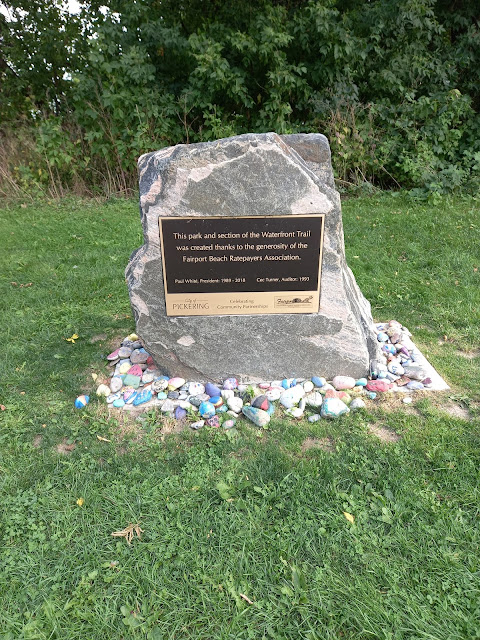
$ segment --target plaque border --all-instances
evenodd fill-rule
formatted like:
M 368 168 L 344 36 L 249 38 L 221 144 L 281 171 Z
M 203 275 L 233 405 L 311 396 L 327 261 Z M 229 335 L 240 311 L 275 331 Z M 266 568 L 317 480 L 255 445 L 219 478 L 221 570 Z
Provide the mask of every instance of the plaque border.
M 311 315 L 320 312 L 322 262 L 323 258 L 323 249 L 325 230 L 325 213 L 312 213 L 310 214 L 297 214 L 262 216 L 177 216 L 158 216 L 159 235 L 162 263 L 165 304 L 165 313 L 167 317 L 207 317 L 239 315 L 289 315 L 296 314 Z M 230 292 L 196 293 L 168 293 L 162 220 L 183 219 L 206 220 L 259 219 L 282 218 L 314 218 L 312 217 L 322 218 L 320 242 L 317 289 L 313 291 L 275 291 L 265 292 L 261 291 L 253 292 L 244 291 Z M 220 301 L 223 296 L 257 296 L 261 294 L 272 294 L 275 298 L 293 296 L 301 296 L 318 295 L 318 309 L 311 311 L 303 311 L 301 303 L 296 307 L 286 311 L 274 301 L 272 306 L 274 310 L 266 312 L 234 313 L 230 312 L 218 313 L 193 313 L 187 314 L 169 313 L 169 303 L 168 299 L 177 296 L 184 298 L 188 296 L 214 296 Z

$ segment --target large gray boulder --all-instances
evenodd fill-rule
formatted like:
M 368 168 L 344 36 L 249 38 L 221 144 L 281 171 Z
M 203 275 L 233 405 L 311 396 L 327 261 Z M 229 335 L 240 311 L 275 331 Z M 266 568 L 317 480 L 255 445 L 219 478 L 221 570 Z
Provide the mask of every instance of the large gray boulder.
M 138 334 L 162 371 L 169 375 L 178 375 L 185 378 L 218 381 L 233 375 L 245 382 L 317 375 L 330 378 L 337 374 L 359 377 L 367 374 L 369 361 L 377 356 L 378 350 L 369 304 L 360 291 L 345 258 L 340 198 L 334 187 L 328 140 L 321 134 L 280 135 L 268 133 L 243 135 L 207 143 L 174 146 L 144 155 L 139 159 L 140 209 L 145 245 L 133 252 L 126 270 L 127 282 Z M 319 313 L 307 314 L 166 317 L 158 220 L 159 216 L 268 216 L 325 213 L 325 228 Z

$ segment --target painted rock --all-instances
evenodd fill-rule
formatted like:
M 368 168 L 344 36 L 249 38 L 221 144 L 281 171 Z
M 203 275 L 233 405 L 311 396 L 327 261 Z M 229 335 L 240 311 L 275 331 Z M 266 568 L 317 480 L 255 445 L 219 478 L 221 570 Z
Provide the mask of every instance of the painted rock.
M 223 404 L 215 409 L 217 414 L 226 413 L 228 410 L 228 406 L 224 404 Z
M 281 395 L 279 399 L 280 403 L 286 408 L 288 409 L 292 407 L 298 403 L 301 398 L 305 395 L 305 391 L 301 385 L 297 385 L 284 391 Z
M 381 331 L 377 334 L 377 340 L 380 342 L 387 342 L 388 340 L 388 336 L 385 332 Z
M 398 360 L 393 360 L 388 363 L 387 367 L 389 372 L 393 374 L 398 376 L 402 376 L 404 373 L 404 369 L 403 367 Z
M 120 364 L 119 369 L 118 367 L 118 372 L 120 375 L 128 373 L 128 372 L 132 365 L 131 365 L 130 361 L 126 361 L 126 362 Z
M 269 402 L 269 405 L 266 411 L 271 417 L 275 411 L 275 405 L 271 402 Z
M 179 421 L 183 421 L 185 419 L 187 415 L 187 411 L 183 408 L 179 406 L 178 405 L 175 409 L 174 414 L 175 419 Z
M 139 387 L 141 381 L 141 377 L 139 376 L 134 375 L 130 374 L 127 374 L 124 379 L 124 385 L 126 386 L 130 386 L 136 389 L 137 388 Z
M 172 400 L 178 400 L 180 396 L 180 393 L 177 391 L 168 391 L 167 395 L 167 399 L 168 398 Z
M 76 398 L 76 399 L 74 404 L 75 408 L 80 409 L 85 407 L 89 402 L 89 396 L 87 395 L 81 395 Z
M 153 390 L 158 393 L 167 389 L 168 385 L 168 381 L 164 377 L 160 377 L 160 378 L 155 379 L 152 386 Z
M 202 383 L 198 382 L 190 382 L 188 386 L 188 391 L 189 395 L 194 396 L 200 395 L 205 393 L 205 387 Z
M 166 400 L 168 396 L 168 394 L 164 391 L 159 391 L 161 392 L 157 392 L 157 398 L 160 400 Z M 152 384 L 152 389 L 154 392 L 153 386 Z
M 190 423 L 190 428 L 197 430 L 203 428 L 205 424 L 205 420 L 199 420 L 201 421 L 197 421 L 191 424 Z
M 242 413 L 251 421 L 257 426 L 262 428 L 269 424 L 270 418 L 269 414 L 265 411 L 251 406 L 243 406 L 242 409 Z
M 214 414 L 215 416 L 215 407 L 211 402 L 207 401 L 200 403 L 199 410 L 201 417 L 206 419 L 211 418 Z
M 375 392 L 367 392 L 367 395 L 369 399 L 373 400 L 377 397 L 377 393 Z
M 420 381 L 416 380 L 412 380 L 406 385 L 407 389 L 414 391 L 418 391 L 426 389 L 425 388 L 425 386 Z
M 357 398 L 353 399 L 349 406 L 350 410 L 354 411 L 357 410 L 365 408 L 366 406 L 365 402 L 360 398 Z
M 343 376 L 339 375 L 334 377 L 332 381 L 332 385 L 334 386 L 336 390 L 341 390 L 350 389 L 354 387 L 356 382 L 354 378 L 349 376 Z
M 233 378 L 227 378 L 224 382 L 222 387 L 226 390 L 235 390 L 238 386 L 238 381 L 236 378 L 232 377 Z
M 122 394 L 119 392 L 111 394 L 106 398 L 106 400 L 107 404 L 111 404 L 116 400 L 122 397 Z
M 311 379 L 312 382 L 315 386 L 319 388 L 324 386 L 326 382 L 326 379 L 322 377 L 314 376 Z
M 367 378 L 361 378 L 356 381 L 355 386 L 360 387 L 364 387 L 366 386 L 368 382 Z
M 121 397 L 113 401 L 113 407 L 117 408 L 121 408 L 125 406 L 125 402 L 122 397 Z
M 315 391 L 311 393 L 306 395 L 305 398 L 306 405 L 313 408 L 320 408 L 323 402 L 323 395 L 318 392 L 319 391 Z
M 270 383 L 268 382 L 263 382 L 259 384 L 258 383 L 258 387 L 262 390 L 266 390 L 270 388 Z
M 120 350 L 119 348 L 107 355 L 107 360 L 110 361 L 114 361 L 118 359 L 119 359 L 119 350 Z
M 118 351 L 118 357 L 122 359 L 129 358 L 132 352 L 132 350 L 131 348 L 126 346 L 122 346 Z
M 137 392 L 137 394 L 134 400 L 133 401 L 133 405 L 136 406 L 143 404 L 151 400 L 152 398 L 152 393 L 151 389 L 144 389 L 141 391 Z
M 211 427 L 218 428 L 220 425 L 220 420 L 218 416 L 219 415 L 215 415 L 207 419 L 206 420 L 206 424 Z
M 377 392 L 384 392 L 388 391 L 391 387 L 390 383 L 383 380 L 378 379 L 376 380 L 371 380 L 367 383 L 366 388 L 368 391 Z
M 227 399 L 227 404 L 229 409 L 230 409 L 236 413 L 240 413 L 242 409 L 243 405 L 243 401 L 242 399 L 238 397 L 233 397 L 235 398 L 231 398 Z
M 308 380 L 307 380 L 302 383 L 305 393 L 310 393 L 314 388 L 314 384 L 312 381 Z
M 143 373 L 141 366 L 137 364 L 138 365 L 135 365 L 131 366 L 127 372 L 128 375 L 130 375 L 142 377 Z
M 96 395 L 100 397 L 102 396 L 106 397 L 110 395 L 111 392 L 110 387 L 104 384 L 100 384 L 97 388 L 96 393 Z
M 147 384 L 153 382 L 154 378 L 155 377 L 153 373 L 148 371 L 143 372 L 142 379 L 142 383 Z
M 155 362 L 152 356 L 150 355 L 149 355 L 146 361 L 147 366 L 149 367 L 153 367 L 155 366 Z
M 398 351 L 397 350 L 395 346 L 389 343 L 385 343 L 387 344 L 382 345 L 381 349 L 384 353 L 389 354 L 394 354 Z
M 405 376 L 401 376 L 396 382 L 397 386 L 402 387 L 406 385 L 410 382 L 410 378 L 409 378 Z
M 172 400 L 168 399 L 163 402 L 163 403 L 161 407 L 161 412 L 164 413 L 173 413 L 178 405 Z
M 149 356 L 149 354 L 143 349 L 136 349 L 131 353 L 130 358 L 132 364 L 142 364 L 146 363 Z
M 221 396 L 221 390 L 215 385 L 209 382 L 205 384 L 205 393 L 210 397 L 214 397 Z
M 252 406 L 262 410 L 267 411 L 270 405 L 269 399 L 268 399 L 266 395 L 260 395 L 253 400 L 251 404 Z
M 302 409 L 298 407 L 293 407 L 284 412 L 288 415 L 297 419 L 302 417 L 304 413 L 303 409 Z
M 279 399 L 281 394 L 283 391 L 283 389 L 278 387 L 271 387 L 265 391 L 265 394 L 269 401 L 275 401 Z
M 186 381 L 182 378 L 178 377 L 173 377 L 168 380 L 168 388 L 170 391 L 174 391 L 178 389 L 184 385 Z
M 292 378 L 288 379 L 286 378 L 282 380 L 281 385 L 284 389 L 288 389 L 295 386 L 297 383 L 296 379 L 294 378 Z
M 127 387 L 129 388 L 124 388 L 123 393 L 123 398 L 127 403 L 128 398 L 136 393 L 135 389 L 131 388 L 133 387 Z
M 220 396 L 222 395 L 220 395 L 211 397 L 210 398 L 211 405 L 212 403 L 216 409 L 217 408 L 223 405 L 223 398 Z
M 336 418 L 342 415 L 349 413 L 350 409 L 348 407 L 344 402 L 337 398 L 325 398 L 321 410 L 321 416 L 325 418 Z
M 327 391 L 331 390 L 336 391 L 334 387 L 330 384 L 329 383 L 325 383 L 320 389 L 319 387 L 319 393 L 322 393 L 320 394 L 325 395 Z
M 113 394 L 119 391 L 123 386 L 123 379 L 119 376 L 113 376 L 110 381 L 110 388 Z
M 136 397 L 138 392 L 136 390 L 132 390 L 126 398 L 124 393 L 124 400 L 125 404 L 130 405 L 132 404 Z
M 404 371 L 405 375 L 409 377 L 411 380 L 415 380 L 420 381 L 426 378 L 427 376 L 426 372 L 420 366 L 405 366 Z
M 234 427 L 235 427 L 236 421 L 234 418 L 226 420 L 222 423 L 222 427 L 225 429 L 230 429 Z
M 314 423 L 321 419 L 321 415 L 319 414 L 314 414 L 308 417 L 308 422 L 313 423 Z
M 427 387 L 431 386 L 433 383 L 432 379 L 429 377 L 426 378 L 422 380 L 422 384 Z
M 225 402 L 230 398 L 234 397 L 234 392 L 233 390 L 229 390 L 223 389 L 221 392 L 221 396 Z

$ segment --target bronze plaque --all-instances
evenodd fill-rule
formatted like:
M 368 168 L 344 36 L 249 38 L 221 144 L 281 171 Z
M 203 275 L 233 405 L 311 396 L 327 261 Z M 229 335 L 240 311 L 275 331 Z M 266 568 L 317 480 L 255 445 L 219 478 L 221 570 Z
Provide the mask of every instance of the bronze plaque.
M 319 306 L 324 220 L 324 214 L 236 217 L 159 217 L 159 225 L 162 254 L 167 316 L 311 313 L 318 312 Z

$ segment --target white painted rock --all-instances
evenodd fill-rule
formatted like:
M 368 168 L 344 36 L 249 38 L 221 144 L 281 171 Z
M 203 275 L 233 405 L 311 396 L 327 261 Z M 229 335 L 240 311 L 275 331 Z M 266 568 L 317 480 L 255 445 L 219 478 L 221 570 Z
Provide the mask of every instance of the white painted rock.
M 355 378 L 348 376 L 343 376 L 339 375 L 334 377 L 332 381 L 332 384 L 336 390 L 342 390 L 351 389 L 355 387 L 356 382 Z
M 243 400 L 241 398 L 237 397 L 232 397 L 234 398 L 228 398 L 227 400 L 227 404 L 228 408 L 238 414 L 242 411 L 243 404 Z

